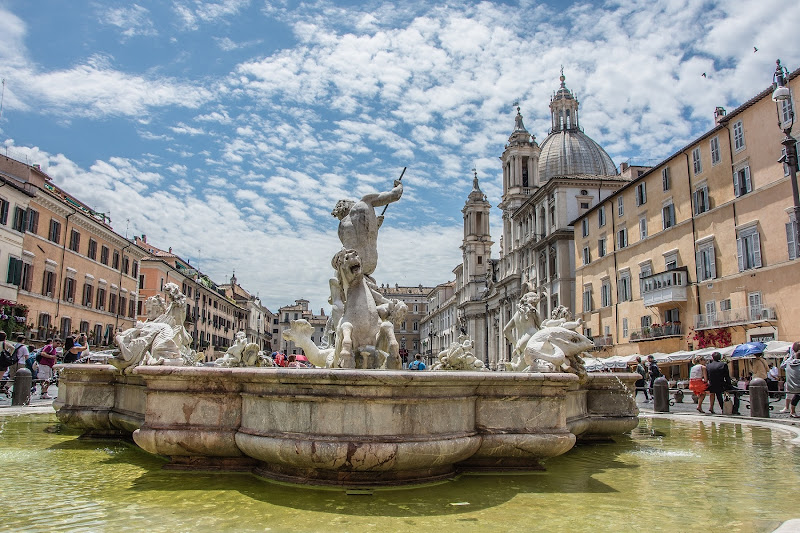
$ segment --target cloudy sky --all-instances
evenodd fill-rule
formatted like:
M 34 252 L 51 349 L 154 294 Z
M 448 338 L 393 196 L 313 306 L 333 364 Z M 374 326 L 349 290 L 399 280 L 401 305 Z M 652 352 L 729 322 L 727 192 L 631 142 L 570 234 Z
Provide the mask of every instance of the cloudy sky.
M 373 2 L 369 1 L 161 0 L 118 1 L 0 0 L 0 75 L 5 81 L 0 122 L 0 149 L 19 160 L 40 164 L 56 183 L 97 210 L 110 213 L 115 231 L 128 236 L 146 234 L 152 245 L 172 249 L 222 284 L 234 269 L 240 282 L 274 311 L 298 298 L 309 299 L 315 311 L 326 305 L 330 258 L 340 246 L 331 209 L 337 200 L 386 189 L 406 166 L 404 198 L 389 207 L 381 234 L 377 282 L 433 285 L 453 279 L 452 270 L 460 260 L 461 208 L 470 190 L 474 167 L 493 206 L 501 195 L 500 153 L 515 124 L 513 102 L 519 101 L 527 128 L 541 142 L 549 131 L 549 97 L 557 87 L 560 65 L 580 101 L 583 130 L 606 149 L 615 163 L 654 164 L 711 127 L 715 105 L 732 109 L 768 86 L 778 56 L 791 71 L 800 65 L 800 10 L 788 0 L 622 0 L 603 2 Z M 500 211 L 493 209 L 492 232 L 499 241 Z M 778 10 L 792 9 L 776 22 Z

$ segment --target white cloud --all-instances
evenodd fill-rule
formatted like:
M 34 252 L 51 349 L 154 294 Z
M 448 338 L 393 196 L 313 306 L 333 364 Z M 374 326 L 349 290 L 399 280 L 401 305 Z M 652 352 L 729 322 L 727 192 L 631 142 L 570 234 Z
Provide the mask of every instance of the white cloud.
M 120 34 L 127 38 L 138 36 L 154 36 L 158 33 L 155 28 L 153 23 L 150 19 L 150 13 L 148 9 L 137 4 L 133 4 L 127 7 L 111 8 L 107 8 L 99 14 L 100 22 L 106 24 L 113 26 L 121 30 Z

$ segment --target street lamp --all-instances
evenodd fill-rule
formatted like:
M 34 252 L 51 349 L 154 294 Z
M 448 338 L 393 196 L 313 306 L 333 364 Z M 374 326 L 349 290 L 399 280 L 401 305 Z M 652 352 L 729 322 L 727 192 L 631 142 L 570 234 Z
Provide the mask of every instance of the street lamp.
M 774 89 L 772 98 L 776 105 L 776 110 L 778 117 L 778 126 L 783 132 L 785 136 L 781 143 L 784 147 L 785 152 L 778 161 L 785 164 L 788 169 L 792 187 L 794 210 L 795 238 L 795 258 L 799 258 L 796 250 L 800 249 L 800 197 L 798 193 L 797 170 L 797 142 L 791 135 L 794 118 L 794 112 L 791 100 L 790 88 L 786 85 L 788 73 L 787 69 L 782 67 L 779 58 L 776 62 L 776 68 L 773 78 L 773 85 Z

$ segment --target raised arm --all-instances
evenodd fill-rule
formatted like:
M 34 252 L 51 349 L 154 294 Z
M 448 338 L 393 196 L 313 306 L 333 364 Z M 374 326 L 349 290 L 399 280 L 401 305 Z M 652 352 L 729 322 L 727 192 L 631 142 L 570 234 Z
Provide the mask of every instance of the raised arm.
M 362 197 L 362 201 L 371 205 L 374 207 L 386 205 L 399 200 L 403 192 L 403 186 L 401 180 L 395 180 L 393 189 L 389 191 L 380 193 L 371 193 Z

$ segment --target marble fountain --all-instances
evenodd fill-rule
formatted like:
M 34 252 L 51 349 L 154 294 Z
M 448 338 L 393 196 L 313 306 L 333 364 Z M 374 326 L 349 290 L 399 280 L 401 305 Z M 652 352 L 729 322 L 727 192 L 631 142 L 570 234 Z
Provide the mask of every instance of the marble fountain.
M 358 201 L 340 201 L 333 210 L 343 248 L 332 258 L 331 315 L 322 346 L 312 344 L 307 324 L 297 320 L 284 334 L 302 348 L 316 368 L 278 368 L 241 334 L 226 354 L 210 366 L 198 365 L 185 328 L 186 300 L 176 285 L 166 284 L 164 300 L 159 296 L 147 300 L 148 320 L 116 336 L 119 353 L 106 365 L 62 365 L 56 409 L 59 421 L 90 436 L 131 437 L 140 448 L 170 460 L 164 468 L 253 472 L 267 478 L 298 483 L 347 487 L 370 487 L 414 484 L 452 478 L 461 472 L 541 469 L 543 460 L 568 452 L 578 440 L 604 439 L 631 431 L 638 423 L 638 411 L 630 391 L 639 374 L 586 374 L 579 354 L 592 345 L 562 309 L 543 322 L 535 313 L 536 292 L 531 287 L 521 299 L 518 311 L 505 331 L 516 350 L 507 372 L 489 372 L 471 352 L 472 342 L 466 337 L 443 352 L 434 371 L 418 372 L 403 370 L 393 326 L 404 318 L 406 304 L 380 295 L 371 276 L 377 265 L 377 234 L 383 219 L 374 209 L 400 199 L 403 187 L 398 179 L 391 190 L 365 196 Z

